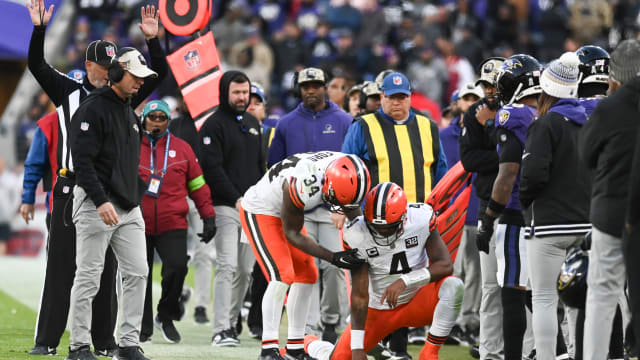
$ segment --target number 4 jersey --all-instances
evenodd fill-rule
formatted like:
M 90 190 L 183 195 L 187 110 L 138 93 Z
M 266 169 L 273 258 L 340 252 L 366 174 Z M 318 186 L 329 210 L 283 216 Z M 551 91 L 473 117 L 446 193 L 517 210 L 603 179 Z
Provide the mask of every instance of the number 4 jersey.
M 287 190 L 295 206 L 301 209 L 310 210 L 323 204 L 321 188 L 325 170 L 333 161 L 345 155 L 339 152 L 324 151 L 312 153 L 304 153 L 293 155 L 272 166 L 262 178 L 244 194 L 242 201 L 243 208 L 250 213 L 280 217 L 283 198 L 283 185 L 286 180 L 289 185 Z
M 425 247 L 427 240 L 437 224 L 435 215 L 430 205 L 421 203 L 412 203 L 407 205 L 407 212 L 403 234 L 390 246 L 382 246 L 376 243 L 368 229 L 363 216 L 358 217 L 347 224 L 343 230 L 343 239 L 348 247 L 358 249 L 358 256 L 364 257 L 369 267 L 369 307 L 381 310 L 391 309 L 388 303 L 381 304 L 380 300 L 387 287 L 400 278 L 402 274 L 428 267 L 429 263 Z M 421 288 L 417 287 L 407 287 L 400 295 L 398 299 L 398 305 L 407 304 Z

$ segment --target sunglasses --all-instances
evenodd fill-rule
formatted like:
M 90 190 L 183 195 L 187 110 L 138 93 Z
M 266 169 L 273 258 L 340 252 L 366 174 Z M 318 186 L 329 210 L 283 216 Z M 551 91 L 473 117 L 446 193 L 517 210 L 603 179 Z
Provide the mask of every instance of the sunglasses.
M 168 120 L 168 117 L 165 115 L 159 115 L 151 114 L 146 116 L 153 121 L 164 121 Z

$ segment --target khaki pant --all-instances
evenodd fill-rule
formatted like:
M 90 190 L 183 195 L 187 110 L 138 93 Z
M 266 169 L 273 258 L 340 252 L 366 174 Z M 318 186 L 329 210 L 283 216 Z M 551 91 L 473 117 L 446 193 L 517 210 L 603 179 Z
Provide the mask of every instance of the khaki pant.
M 101 274 L 103 269 L 106 249 L 110 245 L 115 254 L 123 280 L 123 313 L 121 317 L 120 338 L 119 345 L 123 347 L 138 345 L 143 309 L 148 268 L 146 258 L 145 224 L 139 207 L 126 211 L 113 204 L 120 222 L 114 226 L 106 226 L 99 216 L 96 207 L 80 186 L 74 188 L 73 218 L 76 228 L 76 264 L 77 268 L 71 293 L 70 320 L 70 347 L 72 351 L 84 345 L 89 345 L 91 341 L 90 326 L 92 314 L 92 302 L 99 288 Z

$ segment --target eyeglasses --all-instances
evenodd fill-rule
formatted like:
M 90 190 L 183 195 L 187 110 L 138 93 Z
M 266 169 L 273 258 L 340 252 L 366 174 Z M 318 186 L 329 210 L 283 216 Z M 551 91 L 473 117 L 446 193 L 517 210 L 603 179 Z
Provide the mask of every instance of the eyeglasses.
M 163 121 L 161 122 L 168 120 L 168 117 L 165 115 L 159 115 L 151 114 L 146 116 L 153 121 Z

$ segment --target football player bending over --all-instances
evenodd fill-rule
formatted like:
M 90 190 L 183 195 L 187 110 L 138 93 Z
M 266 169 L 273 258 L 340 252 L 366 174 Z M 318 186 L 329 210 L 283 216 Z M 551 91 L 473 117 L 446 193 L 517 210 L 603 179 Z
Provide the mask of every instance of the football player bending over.
M 358 250 L 359 255 L 365 258 L 366 263 L 357 269 L 351 271 L 353 283 L 351 297 L 351 323 L 345 330 L 335 347 L 330 343 L 318 340 L 312 336 L 307 336 L 305 343 L 309 355 L 320 360 L 366 359 L 366 353 L 386 336 L 398 328 L 431 325 L 426 343 L 420 353 L 420 360 L 438 359 L 438 352 L 454 325 L 460 309 L 463 297 L 463 283 L 459 278 L 451 276 L 453 267 L 450 255 L 436 228 L 437 221 L 431 205 L 420 203 L 407 204 L 407 198 L 401 187 L 393 183 L 387 182 L 378 185 L 365 196 L 364 215 L 349 221 L 343 230 L 344 247 Z

